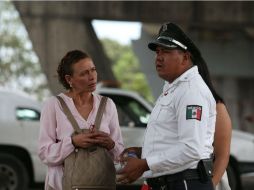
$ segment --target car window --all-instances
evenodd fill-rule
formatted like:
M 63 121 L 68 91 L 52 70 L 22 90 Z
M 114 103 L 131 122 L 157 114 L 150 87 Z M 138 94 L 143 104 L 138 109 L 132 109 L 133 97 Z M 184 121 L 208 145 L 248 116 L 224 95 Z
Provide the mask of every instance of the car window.
M 133 121 L 126 112 L 127 111 L 125 111 L 121 108 L 123 107 L 118 104 L 116 104 L 116 107 L 118 112 L 119 124 L 122 126 L 130 126 L 133 122 Z
M 116 105 L 119 117 L 119 122 L 121 126 L 140 127 L 146 127 L 150 114 L 149 110 L 145 108 L 142 104 L 135 99 L 131 97 L 127 96 L 120 95 L 116 95 L 102 94 L 102 95 L 110 97 L 115 103 Z
M 40 118 L 40 114 L 37 110 L 29 108 L 19 107 L 17 107 L 16 110 L 16 116 L 17 120 L 25 120 L 38 121 Z

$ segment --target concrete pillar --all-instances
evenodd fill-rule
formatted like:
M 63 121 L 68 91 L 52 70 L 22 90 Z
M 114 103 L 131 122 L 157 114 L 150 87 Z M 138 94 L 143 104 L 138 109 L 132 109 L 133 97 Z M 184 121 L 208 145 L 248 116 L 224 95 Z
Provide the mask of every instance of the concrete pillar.
M 164 84 L 164 80 L 160 78 L 157 74 L 157 72 L 155 66 L 155 52 L 152 51 L 148 49 L 148 42 L 150 42 L 152 38 L 151 36 L 142 29 L 141 36 L 141 38 L 132 42 L 133 47 L 134 51 L 140 62 L 141 69 L 146 75 L 146 77 L 152 93 L 155 99 L 155 101 L 162 92 L 162 88 Z
M 60 60 L 66 53 L 68 51 L 75 49 L 79 49 L 88 52 L 93 59 L 97 68 L 99 79 L 109 80 L 113 80 L 115 79 L 111 69 L 111 65 L 109 60 L 106 56 L 100 43 L 94 31 L 90 19 L 83 19 L 79 14 L 79 4 L 71 4 L 69 12 L 71 15 L 66 14 L 62 10 L 62 6 L 53 5 L 48 2 L 41 2 L 33 6 L 29 6 L 29 4 L 23 4 L 20 6 L 19 2 L 15 2 L 16 7 L 21 14 L 21 17 L 27 29 L 35 51 L 39 58 L 41 66 L 47 77 L 49 86 L 53 94 L 57 94 L 64 89 L 59 85 L 56 72 L 57 66 Z M 69 2 L 62 2 L 63 4 Z

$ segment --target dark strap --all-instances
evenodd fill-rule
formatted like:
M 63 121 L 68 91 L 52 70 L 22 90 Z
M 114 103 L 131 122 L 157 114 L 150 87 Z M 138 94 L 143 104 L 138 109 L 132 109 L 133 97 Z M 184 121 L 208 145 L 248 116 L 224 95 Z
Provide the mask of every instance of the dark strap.
M 56 96 L 57 98 L 60 102 L 63 109 L 63 111 L 72 125 L 73 128 L 75 132 L 79 133 L 83 132 L 82 131 L 78 125 L 76 121 L 68 107 L 64 100 L 63 101 L 62 97 L 58 96 Z
M 82 131 L 76 121 L 74 117 L 62 97 L 58 96 L 56 96 L 57 98 L 60 102 L 63 109 L 63 111 L 72 125 L 73 128 L 76 133 L 81 133 Z M 108 98 L 103 96 L 100 102 L 100 103 L 96 117 L 95 122 L 95 128 L 99 130 L 102 117 L 103 113 L 104 112 L 107 100 L 107 99 Z
M 98 131 L 99 130 L 101 122 L 101 121 L 103 114 L 104 111 L 106 106 L 107 98 L 108 97 L 103 96 L 100 102 L 100 103 L 97 114 L 95 120 L 95 127 Z

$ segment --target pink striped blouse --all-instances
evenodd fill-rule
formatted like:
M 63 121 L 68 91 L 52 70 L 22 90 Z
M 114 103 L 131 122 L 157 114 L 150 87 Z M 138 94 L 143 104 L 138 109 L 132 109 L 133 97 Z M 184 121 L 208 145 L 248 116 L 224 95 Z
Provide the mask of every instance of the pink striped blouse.
M 60 103 L 56 97 L 50 97 L 45 103 L 42 110 L 40 124 L 40 130 L 39 141 L 38 154 L 41 160 L 48 166 L 48 170 L 45 182 L 45 188 L 46 190 L 48 185 L 57 190 L 62 190 L 63 163 L 65 158 L 75 149 L 71 141 L 71 137 L 70 137 L 73 132 L 73 128 L 65 115 L 62 110 Z M 112 139 L 115 142 L 115 146 L 110 152 L 112 159 L 117 159 L 119 155 L 124 149 L 121 132 L 120 130 L 117 111 L 114 102 L 110 99 L 108 99 L 101 123 L 100 130 L 109 134 Z M 69 97 L 62 93 L 60 95 L 64 100 L 72 113 L 78 124 L 80 128 L 84 128 L 88 129 L 90 126 L 94 124 L 96 115 L 99 105 L 101 98 L 101 96 L 97 94 L 93 94 L 94 101 L 92 110 L 86 120 L 80 115 L 75 106 L 73 100 Z

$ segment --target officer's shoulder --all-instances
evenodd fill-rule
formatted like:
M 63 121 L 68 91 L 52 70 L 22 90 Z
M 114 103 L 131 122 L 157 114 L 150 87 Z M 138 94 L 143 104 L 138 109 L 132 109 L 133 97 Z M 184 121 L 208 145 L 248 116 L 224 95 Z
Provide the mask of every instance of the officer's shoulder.
M 191 80 L 190 81 L 183 83 L 178 90 L 177 94 L 183 96 L 183 97 L 187 96 L 191 97 L 195 97 L 199 98 L 204 93 L 207 91 L 209 91 L 208 87 L 206 87 L 205 83 L 203 81 Z

